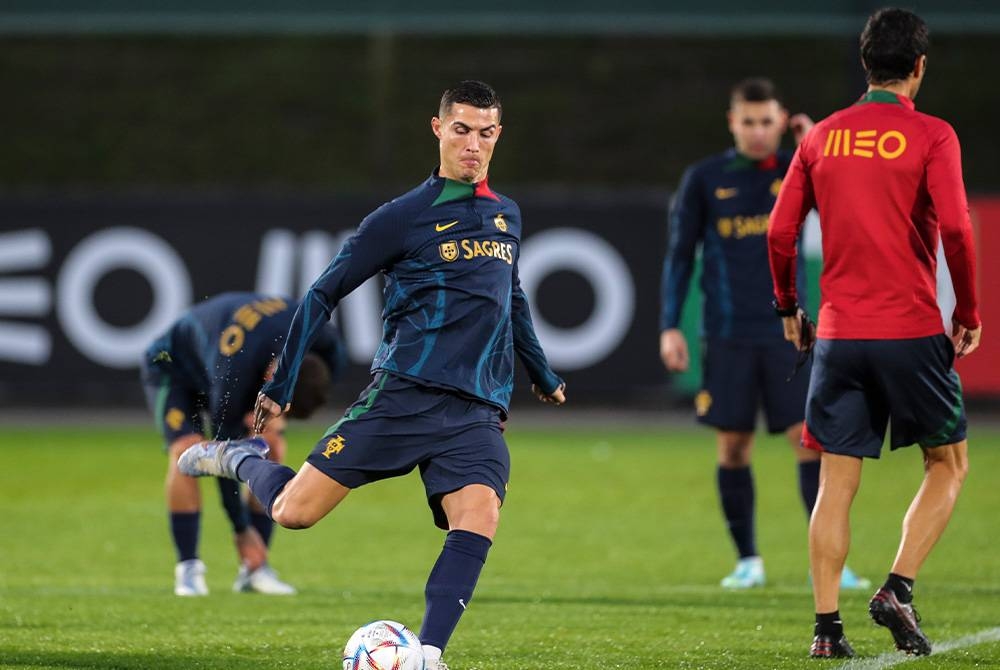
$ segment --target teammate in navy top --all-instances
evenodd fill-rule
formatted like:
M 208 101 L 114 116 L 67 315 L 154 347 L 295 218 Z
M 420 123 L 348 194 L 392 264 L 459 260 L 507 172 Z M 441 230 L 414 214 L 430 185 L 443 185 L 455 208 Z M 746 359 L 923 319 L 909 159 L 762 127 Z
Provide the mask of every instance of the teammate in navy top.
M 293 321 L 275 375 L 259 394 L 256 413 L 259 429 L 295 405 L 289 390 L 295 383 L 303 353 L 342 298 L 376 272 L 385 274 L 384 336 L 372 365 L 373 381 L 341 419 L 326 432 L 298 473 L 262 459 L 256 441 L 201 444 L 189 450 L 180 461 L 184 472 L 228 476 L 247 482 L 281 526 L 309 528 L 341 502 L 352 488 L 419 468 L 436 525 L 449 531 L 443 549 L 426 583 L 426 612 L 420 635 L 429 669 L 444 668 L 439 657 L 470 600 L 495 532 L 509 475 L 509 455 L 501 434 L 512 390 L 514 353 L 523 361 L 539 399 L 556 404 L 564 403 L 564 383 L 550 368 L 536 338 L 517 270 L 522 222 L 515 202 L 492 191 L 486 181 L 491 156 L 501 132 L 501 105 L 494 91 L 482 82 L 466 81 L 445 92 L 431 126 L 439 142 L 440 167 L 422 185 L 371 213 L 308 292 Z
M 178 557 L 175 573 L 175 592 L 179 595 L 207 595 L 203 566 L 197 555 L 201 500 L 196 480 L 177 472 L 177 459 L 188 447 L 211 436 L 223 439 L 247 437 L 252 427 L 252 413 L 258 389 L 272 371 L 298 302 L 283 298 L 252 293 L 224 293 L 196 305 L 179 318 L 170 329 L 150 345 L 143 358 L 142 374 L 147 400 L 165 440 L 170 457 L 166 484 L 171 531 Z M 251 497 L 249 515 L 236 482 L 219 478 L 220 493 L 233 527 L 242 565 L 234 589 L 279 594 L 295 591 L 278 580 L 266 562 L 268 543 L 273 525 L 256 500 Z M 342 347 L 336 330 L 331 324 L 318 335 L 306 360 L 296 389 L 295 416 L 304 418 L 325 402 L 331 377 L 342 367 Z M 284 453 L 283 422 L 278 422 L 264 434 L 274 459 L 280 461 Z
M 809 370 L 807 365 L 787 382 L 787 377 L 796 365 L 796 349 L 784 341 L 782 325 L 776 322 L 771 304 L 773 287 L 768 261 L 766 237 L 769 216 L 792 156 L 778 147 L 790 120 L 770 80 L 748 79 L 733 87 L 728 118 L 735 147 L 697 163 L 686 171 L 671 208 L 669 246 L 663 267 L 660 351 L 665 367 L 673 373 L 688 369 L 688 346 L 679 324 L 699 246 L 702 264 L 704 364 L 702 387 L 695 400 L 698 421 L 717 429 L 717 483 L 721 504 L 739 559 L 735 571 L 721 581 L 725 588 L 745 588 L 764 584 L 765 576 L 755 537 L 755 493 L 751 467 L 751 453 L 757 412 L 762 402 L 770 433 L 785 433 L 796 454 L 801 495 L 808 514 L 816 499 L 819 465 L 816 453 L 800 446 Z M 808 117 L 799 114 L 791 120 L 797 138 L 812 124 Z M 845 571 L 845 585 L 853 586 L 850 573 Z M 805 270 L 797 273 L 804 284 Z

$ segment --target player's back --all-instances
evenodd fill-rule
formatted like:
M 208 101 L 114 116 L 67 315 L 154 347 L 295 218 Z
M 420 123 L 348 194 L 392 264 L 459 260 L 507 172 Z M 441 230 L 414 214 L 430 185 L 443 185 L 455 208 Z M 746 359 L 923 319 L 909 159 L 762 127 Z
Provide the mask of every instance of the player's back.
M 797 167 L 805 171 L 821 218 L 824 266 L 821 281 L 820 337 L 842 338 L 896 338 L 921 337 L 942 333 L 943 327 L 936 299 L 936 254 L 939 236 L 939 214 L 952 222 L 966 214 L 959 170 L 958 187 L 962 203 L 955 202 L 955 183 L 942 183 L 948 166 L 935 164 L 948 160 L 948 143 L 958 144 L 952 128 L 942 120 L 915 111 L 910 99 L 884 91 L 873 91 L 852 107 L 839 111 L 816 125 L 800 149 L 801 162 Z M 947 190 L 949 198 L 938 198 Z M 941 211 L 942 204 L 952 211 Z

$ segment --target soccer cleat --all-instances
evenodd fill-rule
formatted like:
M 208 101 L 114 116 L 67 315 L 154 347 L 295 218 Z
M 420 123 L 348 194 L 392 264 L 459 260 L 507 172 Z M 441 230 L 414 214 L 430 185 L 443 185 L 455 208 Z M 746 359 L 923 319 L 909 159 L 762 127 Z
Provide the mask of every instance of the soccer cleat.
M 758 556 L 754 556 L 740 559 L 732 573 L 721 580 L 721 586 L 728 589 L 745 589 L 765 585 L 766 581 L 762 558 Z
M 931 653 L 931 643 L 919 627 L 920 617 L 911 604 L 900 602 L 894 592 L 890 589 L 882 587 L 875 594 L 869 602 L 869 613 L 874 622 L 889 629 L 894 639 L 897 649 L 913 655 L 927 655 Z
M 810 649 L 810 658 L 847 658 L 854 657 L 855 653 L 845 636 L 841 635 L 838 638 L 830 635 L 816 635 Z
M 204 563 L 198 559 L 191 559 L 177 563 L 175 567 L 175 584 L 174 593 L 178 596 L 207 596 L 209 592 L 204 577 L 206 570 Z
M 441 660 L 439 660 L 435 663 L 431 663 L 426 666 L 426 670 L 449 670 L 447 665 Z
M 245 566 L 241 566 L 233 586 L 233 591 L 247 593 L 254 592 L 269 595 L 294 595 L 298 592 L 293 586 L 280 580 L 274 570 L 269 565 L 265 564 L 253 571 L 249 571 Z
M 841 589 L 850 590 L 866 590 L 870 588 L 871 584 L 871 580 L 859 576 L 855 572 L 845 565 L 842 571 L 840 584 Z
M 178 468 L 182 474 L 194 477 L 213 476 L 237 480 L 236 469 L 248 457 L 266 458 L 269 448 L 263 439 L 255 437 L 247 439 L 222 441 L 208 441 L 196 443 L 182 453 L 178 461 Z

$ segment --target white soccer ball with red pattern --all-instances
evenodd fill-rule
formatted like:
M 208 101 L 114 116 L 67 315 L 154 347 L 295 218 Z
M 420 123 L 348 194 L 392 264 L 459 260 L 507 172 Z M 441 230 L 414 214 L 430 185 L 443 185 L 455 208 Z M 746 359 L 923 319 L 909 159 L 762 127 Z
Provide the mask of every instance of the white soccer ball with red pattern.
M 368 624 L 358 629 L 349 639 L 343 653 L 343 670 L 425 670 L 425 662 L 421 644 L 416 635 L 402 624 L 387 620 L 380 620 Z

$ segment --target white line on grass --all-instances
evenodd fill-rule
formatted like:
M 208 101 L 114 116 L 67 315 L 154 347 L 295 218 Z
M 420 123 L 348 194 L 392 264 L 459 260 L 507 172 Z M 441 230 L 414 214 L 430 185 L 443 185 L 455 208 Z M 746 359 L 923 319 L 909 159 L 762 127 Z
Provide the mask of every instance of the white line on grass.
M 932 644 L 932 655 L 936 655 L 950 651 L 966 648 L 990 642 L 1000 641 L 1000 626 L 983 630 L 973 634 L 952 640 Z M 877 670 L 916 660 L 922 657 L 904 655 L 900 652 L 891 652 L 873 658 L 852 660 L 846 662 L 837 667 L 836 670 Z

